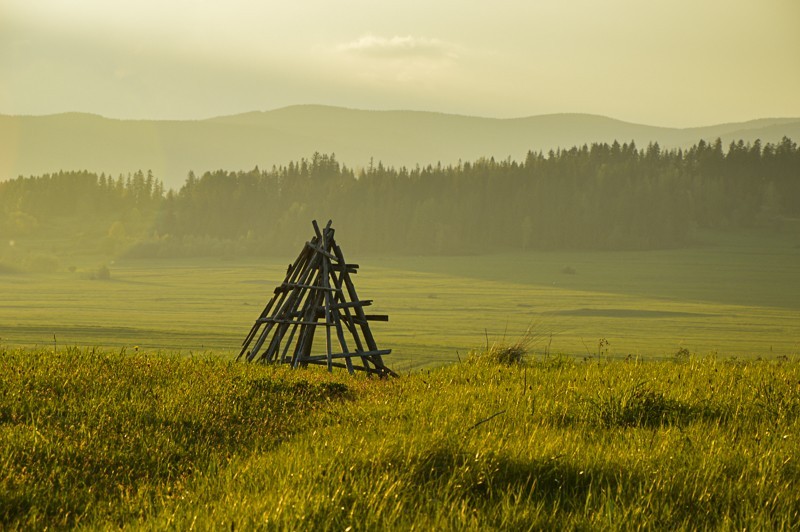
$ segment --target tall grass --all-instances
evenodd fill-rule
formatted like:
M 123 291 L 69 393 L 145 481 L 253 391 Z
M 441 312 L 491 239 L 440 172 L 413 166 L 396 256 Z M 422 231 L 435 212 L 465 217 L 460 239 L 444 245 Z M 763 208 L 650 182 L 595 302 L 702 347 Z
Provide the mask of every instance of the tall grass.
M 207 357 L 183 358 L 168 355 L 110 353 L 75 349 L 62 351 L 0 351 L 0 523 L 3 528 L 87 527 L 172 528 L 407 529 L 654 528 L 792 528 L 800 526 L 800 422 L 800 361 L 745 361 L 693 357 L 661 362 L 574 360 L 561 357 L 507 363 L 477 354 L 482 363 L 464 363 L 387 380 L 231 363 Z

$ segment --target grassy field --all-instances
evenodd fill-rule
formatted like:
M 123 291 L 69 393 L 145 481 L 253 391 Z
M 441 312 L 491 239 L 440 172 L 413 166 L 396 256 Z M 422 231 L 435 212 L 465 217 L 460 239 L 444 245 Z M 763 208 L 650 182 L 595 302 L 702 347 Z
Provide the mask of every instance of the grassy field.
M 374 313 L 389 313 L 391 321 L 373 326 L 379 346 L 395 350 L 385 361 L 403 376 L 385 381 L 312 370 L 297 371 L 231 362 L 239 344 L 294 257 L 259 260 L 118 261 L 109 265 L 110 279 L 97 279 L 102 258 L 62 255 L 60 268 L 47 274 L 0 269 L 0 528 L 348 529 L 792 529 L 800 526 L 800 430 L 800 248 L 788 238 L 720 238 L 692 249 L 628 253 L 548 252 L 467 257 L 353 257 L 362 267 L 355 279 L 361 298 L 375 300 Z M 524 363 L 502 364 L 503 344 L 524 336 L 529 353 Z
M 455 362 L 469 350 L 492 341 L 519 336 L 530 327 L 538 338 L 533 351 L 588 357 L 609 356 L 672 357 L 680 348 L 698 354 L 744 357 L 789 356 L 800 352 L 800 249 L 791 238 L 762 236 L 727 238 L 715 234 L 714 241 L 689 249 L 643 252 L 553 252 L 461 257 L 347 257 L 363 266 L 355 279 L 361 298 L 375 300 L 374 312 L 390 314 L 390 322 L 374 324 L 378 345 L 395 350 L 386 361 L 399 370 Z M 213 351 L 222 356 L 232 356 L 294 257 L 259 260 L 118 261 L 110 265 L 111 280 L 90 280 L 101 262 L 90 258 L 68 257 L 56 273 L 0 273 L 0 346 L 97 346 L 105 348 L 198 352 Z M 340 242 L 347 253 L 346 237 Z
M 522 364 L 501 364 L 502 345 L 459 363 L 387 380 L 233 363 L 215 357 L 108 353 L 68 348 L 0 352 L 0 528 L 244 529 L 373 530 L 683 529 L 788 530 L 800 526 L 800 362 L 793 360 L 749 361 L 689 356 L 655 362 L 550 357 Z

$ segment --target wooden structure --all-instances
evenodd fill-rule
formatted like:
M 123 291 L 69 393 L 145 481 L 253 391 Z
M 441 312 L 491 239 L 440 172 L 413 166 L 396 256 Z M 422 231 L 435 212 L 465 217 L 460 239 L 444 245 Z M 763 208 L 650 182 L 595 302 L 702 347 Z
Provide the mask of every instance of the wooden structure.
M 350 276 L 357 272 L 358 264 L 347 264 L 341 250 L 334 240 L 334 230 L 329 222 L 322 231 L 317 223 L 313 221 L 314 235 L 288 270 L 284 281 L 274 290 L 274 294 L 244 340 L 237 360 L 244 356 L 246 360 L 290 364 L 296 368 L 311 364 L 324 365 L 331 371 L 333 367 L 345 368 L 352 374 L 357 370 L 380 376 L 398 376 L 384 364 L 382 357 L 391 353 L 391 349 L 378 349 L 369 326 L 369 321 L 388 321 L 388 315 L 366 315 L 363 308 L 371 305 L 372 300 L 359 300 Z M 324 353 L 311 353 L 317 327 L 325 327 L 326 349 Z

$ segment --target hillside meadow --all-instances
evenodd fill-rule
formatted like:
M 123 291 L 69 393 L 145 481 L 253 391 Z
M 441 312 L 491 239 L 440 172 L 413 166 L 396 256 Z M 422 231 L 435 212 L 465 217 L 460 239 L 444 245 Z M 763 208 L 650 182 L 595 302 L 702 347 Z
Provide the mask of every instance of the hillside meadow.
M 294 258 L 110 259 L 57 239 L 20 242 L 33 256 L 56 257 L 47 268 L 4 267 L 0 273 L 0 528 L 6 529 L 479 529 L 792 529 L 800 526 L 798 417 L 800 413 L 800 248 L 794 234 L 712 234 L 692 247 L 646 251 L 549 251 L 418 257 L 349 254 L 346 234 L 339 241 L 349 261 L 362 265 L 354 279 L 360 298 L 375 300 L 370 311 L 389 314 L 390 322 L 373 324 L 378 346 L 394 350 L 385 360 L 402 377 L 385 380 L 233 362 L 240 343 Z
M 537 252 L 476 256 L 418 257 L 386 257 L 349 254 L 345 234 L 340 241 L 348 260 L 362 265 L 354 279 L 361 299 L 374 299 L 373 312 L 390 315 L 390 322 L 373 325 L 379 346 L 394 349 L 387 362 L 400 371 L 458 361 L 472 348 L 530 332 L 535 339 L 531 347 L 534 352 L 586 357 L 620 357 L 669 358 L 681 349 L 694 354 L 745 357 L 793 356 L 800 351 L 800 249 L 791 237 L 756 235 L 726 239 L 716 234 L 712 242 L 692 248 L 634 252 Z M 223 357 L 233 356 L 294 257 L 259 259 L 227 259 L 119 260 L 109 263 L 83 255 L 62 255 L 60 269 L 50 273 L 0 272 L 0 345 L 11 347 L 57 347 L 74 346 L 157 350 L 199 353 L 211 350 Z M 108 279 L 98 278 L 100 267 L 107 267 Z
M 217 357 L 72 349 L 0 350 L 0 521 L 3 529 L 90 528 L 157 529 L 498 529 L 792 529 L 800 525 L 800 426 L 800 364 L 796 358 L 762 361 L 684 355 L 655 363 L 638 359 L 583 361 L 556 356 L 518 357 L 526 346 L 495 344 L 454 364 L 383 380 L 231 362 Z

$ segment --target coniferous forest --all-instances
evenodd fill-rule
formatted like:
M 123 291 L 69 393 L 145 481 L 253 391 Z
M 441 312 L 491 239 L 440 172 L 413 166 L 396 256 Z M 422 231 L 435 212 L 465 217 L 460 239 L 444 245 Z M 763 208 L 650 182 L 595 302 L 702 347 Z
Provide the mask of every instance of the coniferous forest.
M 786 137 L 779 144 L 700 142 L 687 150 L 663 150 L 655 143 L 641 149 L 632 143 L 595 144 L 544 153 L 529 152 L 525 161 L 482 159 L 451 166 L 386 167 L 378 161 L 358 170 L 347 166 L 333 155 L 315 153 L 311 158 L 266 170 L 191 172 L 180 190 L 167 190 L 151 172 L 115 177 L 85 172 L 62 172 L 36 177 L 23 177 L 0 183 L 0 237 L 10 239 L 49 234 L 76 238 L 100 231 L 108 244 L 106 249 L 134 257 L 169 257 L 229 255 L 272 255 L 291 252 L 308 236 L 310 219 L 333 219 L 347 247 L 363 253 L 452 254 L 541 249 L 655 249 L 689 245 L 697 229 L 740 230 L 758 227 L 777 230 L 800 216 L 800 149 Z

